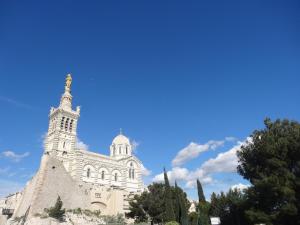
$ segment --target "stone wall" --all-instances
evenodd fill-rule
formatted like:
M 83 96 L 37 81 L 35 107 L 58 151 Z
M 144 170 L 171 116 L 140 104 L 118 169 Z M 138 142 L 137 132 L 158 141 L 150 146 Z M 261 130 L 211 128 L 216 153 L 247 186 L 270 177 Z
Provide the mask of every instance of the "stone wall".
M 89 192 L 86 188 L 84 184 L 81 184 L 73 180 L 67 172 L 61 162 L 54 157 L 48 155 L 44 155 L 42 159 L 40 168 L 36 176 L 30 185 L 26 186 L 23 197 L 20 203 L 13 216 L 21 216 L 25 214 L 26 210 L 30 207 L 29 215 L 31 216 L 37 213 L 42 213 L 44 210 L 44 208 L 48 208 L 54 205 L 56 201 L 58 196 L 60 196 L 63 202 L 63 207 L 69 209 L 79 208 L 86 209 L 90 208 L 90 203 Z

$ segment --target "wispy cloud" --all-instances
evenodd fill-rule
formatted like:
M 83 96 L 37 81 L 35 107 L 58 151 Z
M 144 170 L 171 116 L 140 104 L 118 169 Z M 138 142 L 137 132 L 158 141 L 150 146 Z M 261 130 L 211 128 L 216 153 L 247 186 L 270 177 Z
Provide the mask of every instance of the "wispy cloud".
M 142 163 L 141 168 L 141 172 L 143 176 L 150 176 L 152 172 L 153 171 L 148 170 Z
M 77 137 L 76 148 L 78 149 L 88 151 L 89 150 L 89 146 L 82 141 L 78 138 Z
M 232 190 L 237 189 L 241 191 L 246 189 L 250 186 L 245 184 L 239 183 L 238 184 L 232 185 L 231 188 Z
M 180 166 L 189 161 L 196 158 L 202 153 L 209 150 L 214 150 L 224 145 L 225 142 L 229 142 L 234 141 L 237 139 L 233 137 L 227 137 L 223 140 L 211 140 L 204 144 L 200 144 L 193 142 L 192 142 L 187 146 L 180 150 L 172 161 L 172 165 L 175 166 Z
M 211 158 L 206 161 L 199 167 L 193 170 L 188 170 L 187 168 L 179 167 L 174 167 L 169 171 L 167 173 L 171 183 L 175 181 L 175 180 L 184 182 L 186 188 L 196 188 L 196 179 L 199 179 L 203 185 L 212 184 L 216 183 L 217 181 L 213 179 L 213 175 L 219 173 L 236 173 L 237 171 L 238 159 L 236 155 L 237 151 L 240 150 L 241 146 L 247 143 L 248 139 L 247 141 L 239 142 L 227 151 L 220 153 L 215 157 Z M 161 173 L 153 177 L 152 181 L 157 182 L 163 182 L 164 178 L 163 173 Z M 212 148 L 211 145 L 216 142 L 207 142 L 205 147 L 200 148 L 202 149 L 207 149 Z M 216 144 L 220 145 L 221 143 Z
M 17 107 L 29 109 L 34 109 L 34 107 L 30 105 L 20 102 L 11 98 L 6 97 L 4 96 L 0 96 L 0 101 L 4 102 Z
M 0 155 L 0 157 L 4 157 L 10 159 L 15 162 L 19 162 L 20 161 L 24 158 L 29 156 L 31 154 L 28 152 L 26 152 L 22 154 L 18 154 L 12 151 L 8 150 L 9 151 L 3 151 Z
M 136 153 L 137 151 L 137 149 L 140 144 L 140 143 L 135 140 L 131 140 L 133 141 L 130 141 L 132 146 L 132 151 Z

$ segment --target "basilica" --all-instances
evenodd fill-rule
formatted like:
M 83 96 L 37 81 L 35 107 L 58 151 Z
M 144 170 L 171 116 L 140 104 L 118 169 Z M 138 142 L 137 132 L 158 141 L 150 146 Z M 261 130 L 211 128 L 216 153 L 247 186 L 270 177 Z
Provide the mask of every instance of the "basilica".
M 128 201 L 136 194 L 141 193 L 144 189 L 142 178 L 143 165 L 139 159 L 133 155 L 133 148 L 130 141 L 122 132 L 114 138 L 108 150 L 109 155 L 105 155 L 80 148 L 77 144 L 77 127 L 80 116 L 80 107 L 76 106 L 75 111 L 72 106 L 72 98 L 71 90 L 72 78 L 70 74 L 66 76 L 65 88 L 58 107 L 51 107 L 49 117 L 49 126 L 45 141 L 44 151 L 39 169 L 35 176 L 27 183 L 23 191 L 10 196 L 5 201 L 5 207 L 12 210 L 13 217 L 18 217 L 25 214 L 32 215 L 40 213 L 46 208 L 54 204 L 58 196 L 61 198 L 66 209 L 74 209 L 79 208 L 93 210 L 99 210 L 104 215 L 115 215 L 119 213 L 124 214 L 128 209 Z

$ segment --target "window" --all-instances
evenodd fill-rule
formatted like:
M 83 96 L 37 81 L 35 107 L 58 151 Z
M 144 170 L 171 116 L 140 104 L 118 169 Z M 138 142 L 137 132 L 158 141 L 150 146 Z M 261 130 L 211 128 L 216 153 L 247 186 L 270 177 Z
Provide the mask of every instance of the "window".
M 63 142 L 63 148 L 65 148 L 66 142 Z
M 126 154 L 128 154 L 128 146 L 126 146 Z
M 75 120 L 72 119 L 69 126 L 69 131 L 72 132 L 73 122 Z
M 130 166 L 129 173 L 129 177 L 130 179 L 134 179 L 135 175 L 133 164 L 131 161 Z
M 119 180 L 118 179 L 118 175 L 119 174 L 115 173 L 114 178 L 115 181 Z
M 60 128 L 63 129 L 65 117 L 62 117 Z
M 87 171 L 87 176 L 89 179 L 90 175 L 90 168 L 88 168 Z
M 68 131 L 69 119 L 68 117 L 65 122 L 65 131 Z
M 101 179 L 104 180 L 105 176 L 105 172 L 103 170 L 101 173 Z

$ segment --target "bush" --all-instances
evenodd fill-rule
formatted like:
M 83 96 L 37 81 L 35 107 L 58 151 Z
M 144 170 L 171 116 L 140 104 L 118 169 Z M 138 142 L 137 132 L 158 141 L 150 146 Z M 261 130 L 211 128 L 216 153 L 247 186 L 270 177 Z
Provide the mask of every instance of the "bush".
M 64 219 L 65 213 L 65 209 L 62 209 L 62 206 L 63 204 L 61 200 L 60 196 L 58 196 L 57 200 L 54 206 L 49 209 L 44 210 L 48 213 L 49 217 L 51 217 L 56 219 L 60 221 L 63 221 Z
M 178 222 L 174 221 L 169 221 L 171 222 L 168 222 L 164 225 L 180 225 Z
M 125 220 L 123 215 L 122 214 L 118 214 L 116 215 L 110 215 L 104 216 L 102 217 L 105 222 L 105 223 L 110 224 L 125 224 Z

